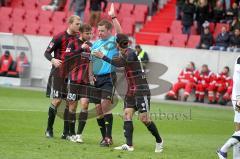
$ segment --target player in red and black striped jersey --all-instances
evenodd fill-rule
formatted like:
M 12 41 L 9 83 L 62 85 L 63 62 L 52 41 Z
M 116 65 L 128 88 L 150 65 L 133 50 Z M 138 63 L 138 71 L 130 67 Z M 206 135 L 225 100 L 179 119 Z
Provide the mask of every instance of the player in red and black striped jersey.
M 127 80 L 128 86 L 127 94 L 125 95 L 124 106 L 124 134 L 126 138 L 126 144 L 125 144 L 114 149 L 121 150 L 133 151 L 134 150 L 132 142 L 133 128 L 132 117 L 135 111 L 138 111 L 140 116 L 140 120 L 145 124 L 148 129 L 156 139 L 156 147 L 155 152 L 162 152 L 163 148 L 163 142 L 160 136 L 157 128 L 153 121 L 152 122 L 148 113 L 150 108 L 150 92 L 148 84 L 144 70 L 140 61 L 135 53 L 132 49 L 128 48 L 129 41 L 127 36 L 123 34 L 117 34 L 116 43 L 117 41 L 117 46 L 120 52 L 120 57 L 111 59 L 105 56 L 102 52 L 98 52 L 94 53 L 95 56 L 100 58 L 109 63 L 117 67 L 125 67 L 125 76 Z
M 83 24 L 80 28 L 80 38 L 70 42 L 66 50 L 67 58 L 67 63 L 69 70 L 70 68 L 69 80 L 70 78 L 69 91 L 67 97 L 68 102 L 69 100 L 69 116 L 70 124 L 69 122 L 70 132 L 70 140 L 76 142 L 83 142 L 82 139 L 82 135 L 81 135 L 85 126 L 88 115 L 88 109 L 89 99 L 88 99 L 90 88 L 89 89 L 90 84 L 89 75 L 90 77 L 92 73 L 90 71 L 89 66 L 90 52 L 91 54 L 90 48 L 91 44 L 89 41 L 91 40 L 92 34 L 92 30 L 91 26 L 87 24 Z M 75 132 L 76 110 L 77 109 L 78 100 L 80 100 L 81 106 L 81 111 L 79 115 L 79 122 L 77 134 L 76 136 Z
M 54 36 L 44 54 L 47 59 L 52 62 L 52 67 L 51 72 L 49 77 L 49 81 L 47 91 L 47 96 L 50 96 L 50 91 L 48 90 L 52 90 L 51 94 L 53 98 L 50 105 L 48 115 L 48 124 L 46 132 L 45 131 L 46 137 L 52 138 L 53 136 L 53 126 L 57 110 L 62 101 L 62 99 L 66 99 L 67 89 L 67 84 L 65 76 L 64 77 L 65 69 L 64 65 L 65 59 L 66 53 L 65 53 L 67 46 L 69 42 L 70 41 L 76 38 L 79 31 L 80 23 L 80 17 L 74 15 L 68 18 L 68 29 L 65 31 L 55 36 Z M 67 120 L 65 120 L 64 125 L 64 134 L 67 134 L 69 130 L 68 129 L 68 124 Z M 68 110 L 67 108 L 64 113 L 64 118 L 67 118 Z M 52 52 L 54 52 L 54 56 L 51 56 Z

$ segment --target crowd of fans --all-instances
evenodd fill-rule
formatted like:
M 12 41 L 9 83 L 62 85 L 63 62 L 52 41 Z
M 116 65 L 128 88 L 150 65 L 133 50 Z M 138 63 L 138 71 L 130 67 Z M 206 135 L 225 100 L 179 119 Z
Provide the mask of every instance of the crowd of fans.
M 9 50 L 6 50 L 4 54 L 0 57 L 0 76 L 14 77 L 18 77 L 24 72 L 25 66 L 29 67 L 29 62 L 27 57 L 25 53 L 23 52 L 21 52 L 17 57 L 15 61 Z
M 218 50 L 225 51 L 240 52 L 240 36 L 239 32 L 240 26 L 239 4 L 239 0 L 234 1 L 228 0 L 211 0 L 213 1 L 201 0 L 196 1 L 194 0 L 178 0 L 176 10 L 176 18 L 182 21 L 183 30 L 183 34 L 191 34 L 191 28 L 196 21 L 197 25 L 197 33 L 201 35 L 201 39 L 199 44 L 195 47 L 199 49 L 203 49 Z M 209 28 L 210 23 L 216 24 L 217 23 L 224 23 L 230 26 L 229 27 L 223 26 L 220 33 L 215 37 Z
M 230 71 L 228 66 L 225 66 L 220 73 L 215 73 L 210 70 L 206 64 L 202 65 L 201 69 L 200 70 L 196 70 L 194 62 L 190 62 L 185 69 L 182 70 L 178 77 L 178 82 L 177 82 L 173 84 L 171 89 L 166 95 L 166 99 L 171 100 L 179 100 L 183 99 L 183 101 L 187 101 L 188 98 L 192 92 L 194 92 L 195 98 L 194 102 L 197 102 L 204 103 L 205 94 L 206 96 L 207 94 L 209 104 L 217 104 L 226 105 L 231 99 L 232 87 L 233 83 L 232 79 L 229 74 Z M 181 98 L 179 91 L 182 89 L 184 89 L 183 97 L 182 96 Z

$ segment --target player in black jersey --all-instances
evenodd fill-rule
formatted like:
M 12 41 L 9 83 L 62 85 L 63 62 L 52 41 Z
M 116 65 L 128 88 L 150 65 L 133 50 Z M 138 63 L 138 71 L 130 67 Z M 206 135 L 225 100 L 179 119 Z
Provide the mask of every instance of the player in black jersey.
M 126 79 L 128 84 L 128 88 L 127 92 L 125 96 L 124 105 L 124 134 L 126 138 L 126 144 L 114 148 L 118 150 L 134 151 L 132 140 L 133 132 L 133 127 L 132 118 L 135 111 L 138 111 L 139 113 L 140 120 L 145 124 L 148 129 L 156 139 L 156 145 L 155 152 L 162 152 L 163 148 L 163 143 L 162 139 L 159 134 L 158 130 L 154 122 L 150 118 L 149 114 L 150 106 L 150 92 L 147 80 L 141 63 L 135 53 L 135 51 L 128 47 L 129 41 L 127 36 L 123 34 L 117 34 L 116 42 L 120 53 L 119 57 L 111 59 L 107 57 L 101 52 L 95 52 L 94 55 L 99 58 L 100 58 L 109 63 L 117 67 L 125 67 L 124 71 Z

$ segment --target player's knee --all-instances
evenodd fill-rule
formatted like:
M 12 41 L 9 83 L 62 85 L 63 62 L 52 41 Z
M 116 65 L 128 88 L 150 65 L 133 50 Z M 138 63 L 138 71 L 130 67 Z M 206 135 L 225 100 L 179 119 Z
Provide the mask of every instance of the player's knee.
M 147 115 L 142 115 L 141 117 L 140 115 L 140 120 L 143 124 L 148 125 L 151 121 Z
M 62 100 L 60 99 L 53 99 L 52 102 L 52 106 L 53 104 L 56 108 L 57 107 L 61 104 Z

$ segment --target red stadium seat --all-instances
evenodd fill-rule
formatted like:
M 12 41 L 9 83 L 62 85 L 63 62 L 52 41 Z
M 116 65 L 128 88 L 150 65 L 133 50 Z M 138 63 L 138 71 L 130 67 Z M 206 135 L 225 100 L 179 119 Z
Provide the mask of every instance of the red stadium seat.
M 138 12 L 140 13 L 136 12 L 133 12 L 133 14 L 132 18 L 134 18 L 136 22 L 140 23 L 144 23 L 146 19 L 146 14 L 143 12 Z M 136 9 L 135 8 L 135 10 L 136 10 Z
M 61 26 L 54 26 L 53 33 L 53 35 L 57 35 L 57 34 L 66 30 L 67 28 L 68 27 L 63 25 Z
M 25 32 L 26 24 L 24 23 L 15 23 L 14 21 L 13 25 L 12 32 L 16 34 L 23 34 Z
M 170 32 L 173 34 L 182 34 L 182 25 L 181 21 L 175 21 L 177 20 L 173 21 L 170 28 Z
M 136 4 L 135 6 L 134 13 L 144 13 L 146 15 L 148 12 L 148 6 L 146 5 Z
M 189 35 L 183 34 L 173 34 L 173 37 L 172 46 L 177 47 L 185 47 L 186 45 L 187 40 L 188 36 Z
M 38 20 L 39 24 L 49 24 L 51 22 L 52 18 L 53 12 L 49 11 L 40 11 L 40 12 Z
M 40 27 L 38 34 L 41 35 L 47 36 L 51 36 L 53 33 L 53 26 L 48 24 L 41 24 Z
M 124 18 L 122 21 L 121 25 L 123 29 L 123 33 L 130 35 L 133 35 L 135 22 L 134 19 L 130 18 Z
M 25 34 L 29 34 L 34 35 L 38 34 L 39 28 L 39 24 L 37 23 L 30 23 L 28 24 L 27 25 L 27 26 L 25 30 Z
M 22 22 L 25 17 L 25 13 L 26 13 L 24 9 L 16 8 L 14 8 L 12 15 L 12 19 L 14 23 L 16 22 L 20 22 L 18 23 Z
M 155 34 L 151 34 L 143 33 L 139 32 L 141 33 L 137 33 L 135 34 L 136 42 L 136 43 L 140 44 L 144 44 L 155 45 L 157 44 L 157 40 L 159 35 Z
M 38 2 L 35 0 L 23 0 L 23 5 L 25 9 L 29 10 L 33 10 L 37 8 L 38 6 Z
M 0 20 L 3 21 L 9 21 L 11 18 L 11 16 L 13 9 L 9 7 L 1 7 L 0 10 Z
M 0 32 L 7 32 L 8 33 L 12 31 L 12 27 L 13 23 L 10 21 L 0 21 Z
M 156 44 L 163 46 L 171 46 L 172 41 L 173 37 L 173 35 L 171 34 L 165 33 L 161 33 L 158 38 L 158 43 Z
M 12 8 L 21 7 L 23 6 L 23 0 L 11 0 L 10 3 L 10 5 Z
M 39 14 L 40 13 L 36 10 L 28 10 L 26 13 L 25 17 L 25 21 L 28 23 L 33 23 L 33 24 L 37 22 Z
M 53 13 L 52 20 L 52 24 L 55 25 L 64 25 L 66 20 L 66 13 L 65 12 L 57 11 Z
M 134 4 L 128 3 L 122 3 L 121 6 L 120 12 L 128 12 L 132 13 L 134 10 Z
M 196 48 L 197 45 L 200 41 L 200 36 L 198 35 L 191 35 L 188 40 L 186 47 L 189 48 Z

